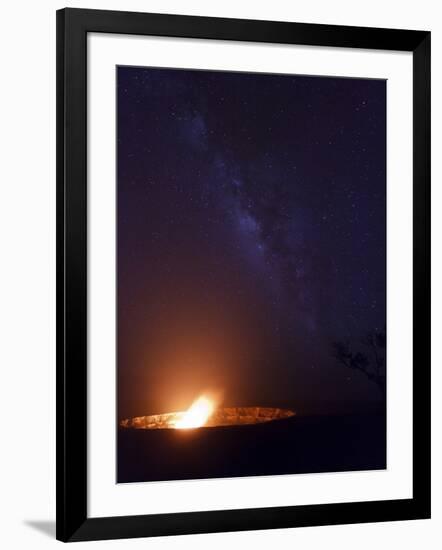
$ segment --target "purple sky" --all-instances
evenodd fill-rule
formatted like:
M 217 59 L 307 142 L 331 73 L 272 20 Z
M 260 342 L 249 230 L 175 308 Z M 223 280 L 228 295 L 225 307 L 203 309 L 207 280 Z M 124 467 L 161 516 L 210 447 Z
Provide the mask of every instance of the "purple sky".
M 377 80 L 118 67 L 118 353 L 119 417 L 184 408 L 202 391 L 212 388 L 223 392 L 226 405 L 291 405 L 298 409 L 322 412 L 333 411 L 337 403 L 349 408 L 377 401 L 376 389 L 366 378 L 337 365 L 331 354 L 331 344 L 335 339 L 359 342 L 368 330 L 385 327 L 386 257 L 386 82 Z

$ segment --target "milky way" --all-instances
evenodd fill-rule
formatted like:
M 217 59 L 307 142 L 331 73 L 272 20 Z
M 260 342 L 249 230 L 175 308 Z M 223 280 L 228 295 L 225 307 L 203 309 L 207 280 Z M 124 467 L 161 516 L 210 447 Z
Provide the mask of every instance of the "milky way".
M 118 67 L 118 342 L 120 406 L 124 417 L 140 412 L 141 403 L 164 404 L 161 393 L 172 376 L 187 398 L 196 384 L 202 386 L 212 377 L 232 396 L 237 386 L 247 393 L 247 399 L 301 399 L 323 402 L 336 397 L 370 399 L 370 391 L 361 380 L 341 372 L 331 359 L 330 347 L 333 339 L 360 339 L 366 331 L 385 326 L 386 195 L 385 190 L 386 82 L 375 80 Z

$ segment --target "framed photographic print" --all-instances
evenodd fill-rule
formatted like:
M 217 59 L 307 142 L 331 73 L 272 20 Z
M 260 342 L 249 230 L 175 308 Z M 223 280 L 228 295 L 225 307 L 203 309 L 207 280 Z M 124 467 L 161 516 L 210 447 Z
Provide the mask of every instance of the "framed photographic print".
M 72 9 L 57 12 L 57 539 L 69 541 L 430 518 L 430 32 Z

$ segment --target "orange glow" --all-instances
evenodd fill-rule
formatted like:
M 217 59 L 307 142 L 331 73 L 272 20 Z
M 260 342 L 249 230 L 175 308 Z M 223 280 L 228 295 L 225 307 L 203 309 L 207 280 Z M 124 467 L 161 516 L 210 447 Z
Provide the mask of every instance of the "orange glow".
M 179 419 L 175 422 L 174 427 L 178 429 L 184 429 L 197 428 L 205 425 L 207 421 L 215 410 L 215 406 L 213 401 L 204 396 L 202 396 L 195 400 L 189 409 L 181 415 Z

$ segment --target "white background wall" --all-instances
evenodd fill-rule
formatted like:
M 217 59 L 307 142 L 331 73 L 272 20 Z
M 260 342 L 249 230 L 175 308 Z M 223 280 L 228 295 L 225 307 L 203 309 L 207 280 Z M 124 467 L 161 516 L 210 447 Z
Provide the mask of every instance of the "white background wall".
M 442 438 L 440 389 L 442 385 L 441 309 L 442 249 L 441 180 L 442 116 L 442 19 L 437 0 L 412 1 L 408 0 L 372 0 L 368 3 L 351 0 L 313 0 L 306 2 L 240 0 L 208 3 L 203 0 L 120 0 L 69 2 L 20 0 L 2 5 L 0 42 L 0 148 L 1 152 L 0 175 L 0 427 L 0 546 L 9 550 L 17 548 L 49 549 L 58 544 L 54 539 L 55 493 L 55 93 L 55 10 L 64 6 L 298 21 L 304 22 L 423 29 L 432 31 L 433 59 L 433 282 L 433 520 L 425 521 L 219 534 L 129 541 L 93 542 L 97 547 L 132 548 L 172 549 L 192 548 L 261 547 L 317 549 L 321 548 L 366 549 L 395 547 L 435 549 L 440 548 L 442 537 Z

